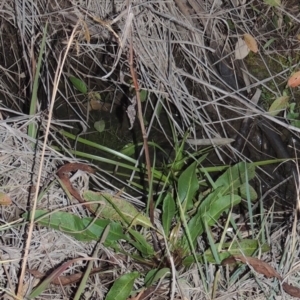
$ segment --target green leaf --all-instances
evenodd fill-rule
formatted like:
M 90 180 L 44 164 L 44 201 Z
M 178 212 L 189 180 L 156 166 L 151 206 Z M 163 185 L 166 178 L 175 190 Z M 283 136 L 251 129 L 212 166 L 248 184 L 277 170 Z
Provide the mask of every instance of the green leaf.
M 37 210 L 34 219 L 40 224 L 44 226 L 49 227 L 67 234 L 72 236 L 80 241 L 86 241 L 97 240 L 99 236 L 96 235 L 90 231 L 78 216 L 65 212 L 60 211 L 51 213 L 45 210 Z M 29 220 L 29 213 L 24 213 L 22 216 L 24 219 Z
M 248 184 L 250 183 L 246 183 L 242 184 L 239 188 L 239 192 L 242 198 L 247 199 L 247 191 L 249 191 L 250 199 L 251 201 L 255 201 L 258 197 L 258 196 L 254 188 L 250 185 Z
M 175 203 L 175 202 L 171 194 L 169 193 L 168 192 L 163 200 L 162 219 L 162 223 L 164 230 L 165 235 L 168 237 L 169 235 L 171 224 L 172 221 L 175 215 L 176 210 Z
M 275 116 L 283 110 L 285 110 L 289 105 L 288 100 L 289 102 L 290 97 L 288 96 L 280 96 L 282 97 L 278 97 L 271 105 L 268 112 L 269 112 L 270 115 Z
M 133 156 L 135 154 L 136 150 L 136 144 L 130 143 L 126 145 L 120 150 L 120 154 L 121 153 L 128 156 Z
M 258 240 L 245 239 L 239 242 L 237 241 L 225 243 L 223 243 L 220 252 L 218 252 L 221 261 L 233 255 L 238 255 L 251 256 L 258 250 L 263 253 L 269 251 L 270 248 L 268 244 L 261 244 Z M 213 255 L 210 249 L 207 249 L 203 255 L 196 256 L 200 263 L 204 263 L 206 261 L 212 263 L 216 263 Z M 183 261 L 183 266 L 189 266 L 196 261 L 193 256 L 187 256 Z M 219 249 L 220 244 L 218 243 L 214 246 Z
M 235 194 L 240 187 L 247 181 L 251 180 L 255 175 L 255 165 L 250 163 L 241 162 L 229 168 L 218 178 L 214 184 L 215 190 L 208 195 L 200 204 L 195 215 L 190 220 L 188 223 L 188 227 L 193 244 L 195 245 L 197 237 L 204 232 L 205 225 L 212 226 L 217 222 L 221 214 L 226 210 L 240 203 L 241 197 Z M 183 246 L 187 251 L 189 244 L 186 235 L 183 238 Z
M 255 165 L 251 163 L 249 163 L 241 162 L 229 168 L 217 179 L 215 183 L 215 187 L 223 187 L 222 194 L 224 195 L 237 190 L 240 186 L 246 182 L 246 178 L 249 181 L 254 178 L 255 174 Z M 246 173 L 247 171 L 247 175 L 246 177 Z
M 164 278 L 169 275 L 170 277 L 171 273 L 169 268 L 163 268 L 161 269 L 153 269 L 148 272 L 145 277 L 144 282 L 146 287 L 148 287 L 154 284 L 154 283 L 162 278 Z
M 35 74 L 33 83 L 31 99 L 30 102 L 29 115 L 32 116 L 37 113 L 38 101 L 38 91 L 39 85 L 40 71 L 43 59 L 43 55 L 45 50 L 46 40 L 47 34 L 48 22 L 46 22 L 43 32 L 43 36 L 40 48 L 37 65 L 36 66 Z M 28 125 L 28 136 L 34 139 L 38 138 L 37 137 L 37 125 L 35 121 L 31 121 Z
M 267 41 L 263 47 L 263 49 L 267 49 L 270 45 L 276 41 L 276 39 L 275 38 L 271 38 L 271 39 Z
M 147 228 L 152 226 L 150 219 L 137 210 L 134 205 L 133 205 L 124 199 L 108 193 L 101 192 L 85 191 L 83 194 L 83 198 L 87 201 L 96 201 L 102 205 L 99 206 L 99 204 L 91 205 L 90 206 L 96 213 L 98 208 L 99 207 L 99 216 L 110 220 L 127 222 L 127 224 L 132 225 L 136 225 L 134 224 L 140 225 Z
M 136 231 L 131 229 L 128 230 L 130 234 L 134 239 L 136 241 L 130 240 L 127 241 L 130 243 L 137 248 L 136 249 L 142 253 L 144 257 L 152 256 L 156 253 L 155 252 L 152 246 L 146 240 L 143 235 Z
M 202 216 L 201 217 L 202 221 L 205 222 L 204 221 L 210 226 L 214 225 L 218 220 L 220 216 L 223 212 L 229 208 L 234 206 L 240 203 L 241 199 L 241 197 L 237 195 L 228 195 L 221 197 L 220 196 L 217 192 L 211 194 L 200 204 L 198 213 Z
M 132 291 L 134 282 L 139 276 L 139 272 L 131 272 L 133 273 L 129 273 L 122 276 L 116 280 L 111 288 L 105 298 L 105 300 L 126 300 L 129 296 Z
M 144 102 L 147 98 L 148 95 L 148 91 L 146 90 L 140 90 L 140 98 L 141 102 Z
M 102 132 L 104 131 L 105 127 L 105 121 L 103 120 L 98 120 L 100 121 L 96 121 L 94 124 L 94 127 L 97 131 L 101 133 Z
M 35 219 L 37 223 L 42 225 L 62 232 L 74 237 L 75 238 L 80 241 L 87 241 L 98 240 L 101 236 L 107 225 L 110 225 L 110 229 L 108 235 L 104 244 L 108 245 L 113 242 L 122 239 L 126 240 L 129 238 L 123 233 L 123 229 L 120 223 L 113 222 L 109 220 L 96 219 L 89 217 L 81 218 L 77 216 L 67 212 L 54 212 L 52 213 L 45 210 L 37 210 L 35 215 Z M 24 219 L 29 220 L 29 214 L 25 212 L 22 216 Z
M 196 170 L 197 162 L 194 162 L 181 174 L 178 180 L 178 193 L 179 201 L 182 203 L 184 212 L 185 212 L 192 208 L 193 206 L 193 198 L 195 194 L 199 188 L 199 185 L 196 173 Z
M 90 217 L 85 217 L 87 218 L 82 218 L 82 222 L 85 227 L 89 229 L 89 231 L 97 237 L 97 241 L 101 236 L 108 224 L 110 228 L 108 235 L 104 244 L 107 242 L 117 241 L 122 239 L 126 240 L 127 236 L 123 233 L 123 229 L 121 224 L 116 222 L 113 222 L 109 220 L 97 219 L 96 221 L 95 219 Z
M 188 224 L 188 227 L 193 244 L 195 245 L 197 237 L 203 233 L 205 227 L 203 222 L 210 226 L 214 225 L 218 220 L 220 216 L 223 212 L 229 208 L 234 206 L 240 203 L 241 197 L 237 195 L 230 195 L 222 196 L 222 187 L 219 188 L 207 196 L 204 200 L 200 205 L 198 209 L 196 214 L 191 219 Z M 189 245 L 185 235 L 183 241 L 183 246 L 187 249 Z
M 80 79 L 73 76 L 70 76 L 69 79 L 75 88 L 80 92 L 84 94 L 88 93 L 87 92 L 87 87 L 85 83 Z
M 281 5 L 281 0 L 264 0 L 264 3 L 270 6 L 276 7 L 277 6 Z

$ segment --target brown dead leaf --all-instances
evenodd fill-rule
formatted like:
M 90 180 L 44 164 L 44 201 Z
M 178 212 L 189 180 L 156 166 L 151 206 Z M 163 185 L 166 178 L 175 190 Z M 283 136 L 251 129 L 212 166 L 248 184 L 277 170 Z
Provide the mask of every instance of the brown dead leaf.
M 90 106 L 92 110 L 103 111 L 107 112 L 108 111 L 111 109 L 111 105 L 110 103 L 106 103 L 96 99 L 91 99 L 90 102 Z
M 282 283 L 283 279 L 277 271 L 267 263 L 259 259 L 251 257 L 247 257 L 239 255 L 235 255 L 228 258 L 227 258 L 222 261 L 222 265 L 224 265 L 241 262 L 242 263 L 247 264 L 252 267 L 255 271 L 261 274 L 262 274 L 268 278 L 272 278 L 274 277 L 278 279 Z M 285 292 L 294 297 L 300 298 L 300 289 L 289 284 L 283 281 L 282 286 Z
M 300 85 L 300 71 L 299 71 L 295 73 L 289 78 L 287 85 L 290 87 L 296 87 Z
M 86 202 L 81 196 L 77 189 L 75 189 L 72 185 L 70 181 L 69 174 L 71 172 L 75 172 L 79 170 L 84 171 L 88 173 L 95 173 L 95 170 L 91 167 L 87 165 L 80 163 L 67 163 L 58 169 L 57 174 L 64 186 L 72 196 L 80 202 L 85 204 Z M 88 205 L 87 204 L 87 208 L 90 209 Z
M 285 282 L 283 283 L 282 284 L 283 290 L 290 295 L 294 297 L 300 298 L 300 289 L 289 284 Z
M 87 42 L 88 43 L 90 43 L 90 39 L 91 39 L 90 35 L 90 31 L 89 31 L 87 23 L 83 20 L 81 20 L 83 24 L 84 30 L 84 35 Z
M 0 205 L 5 206 L 11 205 L 12 203 L 12 201 L 9 195 L 5 193 L 1 192 L 0 193 Z
M 257 258 L 251 257 L 247 257 L 239 255 L 235 255 L 237 256 L 234 256 L 236 261 L 240 261 L 251 266 L 255 271 L 266 276 L 268 278 L 277 277 L 275 278 L 282 279 L 278 272 L 271 266 L 267 263 Z
M 57 285 L 64 285 L 62 286 L 70 285 L 79 281 L 80 281 L 84 273 L 80 272 L 74 274 L 63 276 L 59 276 L 55 278 L 51 281 L 52 284 Z M 46 275 L 35 269 L 28 269 L 27 271 L 34 277 L 40 279 L 44 278 Z M 90 276 L 103 270 L 103 268 L 96 268 L 92 269 L 89 275 Z
M 256 41 L 254 37 L 251 35 L 247 33 L 245 34 L 244 35 L 244 40 L 249 49 L 253 52 L 256 53 L 258 52 L 258 46 Z
M 90 106 L 92 110 L 101 110 L 103 103 L 99 100 L 95 99 L 91 99 L 90 102 Z

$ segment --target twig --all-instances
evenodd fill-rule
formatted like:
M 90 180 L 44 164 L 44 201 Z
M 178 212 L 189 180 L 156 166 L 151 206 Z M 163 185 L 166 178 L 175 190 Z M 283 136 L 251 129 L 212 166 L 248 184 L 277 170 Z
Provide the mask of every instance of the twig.
M 39 186 L 40 184 L 45 153 L 46 148 L 48 139 L 54 104 L 59 83 L 65 61 L 74 37 L 77 26 L 77 24 L 74 28 L 61 63 L 58 60 L 58 64 L 57 71 L 55 77 L 53 91 L 49 109 L 48 121 L 46 129 L 45 134 L 40 161 L 36 186 Z M 38 193 L 38 189 L 36 189 L 34 196 L 29 227 L 28 231 L 28 235 L 25 248 L 21 271 L 19 279 L 19 283 L 17 293 L 17 297 L 22 299 L 23 295 L 22 296 L 23 290 L 23 281 L 25 273 L 31 241 L 35 218 L 34 218 L 37 205 Z
M 130 70 L 135 90 L 136 94 L 137 104 L 138 116 L 141 129 L 143 137 L 143 141 L 145 152 L 145 157 L 147 170 L 147 174 L 149 187 L 149 193 L 148 197 L 149 201 L 149 212 L 150 220 L 153 226 L 154 226 L 154 206 L 153 195 L 151 185 L 151 163 L 150 159 L 148 143 L 148 139 L 147 135 L 143 118 L 141 103 L 140 95 L 139 90 L 140 92 L 139 87 L 137 79 L 136 71 L 133 65 L 133 58 L 134 54 L 133 47 L 132 39 L 133 41 L 132 33 L 131 31 L 130 45 L 129 54 L 129 62 Z

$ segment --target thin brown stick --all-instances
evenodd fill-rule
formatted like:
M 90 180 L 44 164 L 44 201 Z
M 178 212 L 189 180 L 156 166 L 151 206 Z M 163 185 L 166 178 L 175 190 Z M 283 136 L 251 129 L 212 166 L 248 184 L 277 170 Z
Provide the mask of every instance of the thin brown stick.
M 41 181 L 42 171 L 45 154 L 46 147 L 50 130 L 50 126 L 52 117 L 54 104 L 62 71 L 68 53 L 76 32 L 77 23 L 73 30 L 67 45 L 63 58 L 59 58 L 57 70 L 55 74 L 53 91 L 49 109 L 48 120 L 45 133 L 40 161 L 36 186 L 39 186 Z M 38 189 L 36 189 L 33 200 L 33 204 L 31 209 L 31 213 L 32 217 L 31 217 L 28 229 L 28 234 L 25 247 L 24 252 L 23 260 L 21 266 L 21 271 L 19 277 L 19 282 L 17 292 L 17 299 L 23 299 L 23 292 L 24 280 L 27 262 L 30 249 L 30 244 L 32 239 L 32 235 L 34 226 L 34 218 L 37 205 L 38 193 Z
M 149 189 L 149 212 L 150 220 L 153 226 L 154 226 L 154 205 L 152 189 L 150 186 L 152 177 L 151 174 L 151 163 L 150 159 L 148 143 L 148 139 L 144 123 L 142 112 L 141 102 L 140 97 L 139 88 L 136 71 L 133 64 L 133 59 L 134 55 L 132 39 L 132 31 L 131 34 L 130 42 L 129 57 L 129 62 L 130 70 L 135 90 L 136 94 L 137 104 L 138 116 L 141 129 L 143 137 L 143 141 L 145 152 L 145 156 L 147 172 L 148 181 Z

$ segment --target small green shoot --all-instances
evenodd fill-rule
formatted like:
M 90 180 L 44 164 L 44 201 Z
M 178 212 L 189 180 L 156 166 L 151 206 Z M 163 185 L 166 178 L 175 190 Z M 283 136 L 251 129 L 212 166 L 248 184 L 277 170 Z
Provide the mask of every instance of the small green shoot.
M 295 110 L 296 102 L 295 104 L 294 102 L 290 104 L 288 108 L 289 112 L 288 111 L 286 118 L 287 116 L 287 118 L 293 126 L 300 128 L 299 112 L 296 112 Z
M 45 50 L 47 31 L 48 23 L 46 23 L 46 24 L 43 31 L 43 36 L 41 44 L 41 46 L 39 54 L 38 61 L 34 76 L 34 80 L 32 90 L 31 100 L 30 104 L 29 115 L 32 116 L 37 112 L 38 96 L 37 97 L 39 83 L 40 69 L 41 69 L 42 59 Z M 37 126 L 34 122 L 30 122 L 28 126 L 28 136 L 34 139 L 38 138 L 37 137 Z

